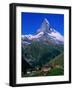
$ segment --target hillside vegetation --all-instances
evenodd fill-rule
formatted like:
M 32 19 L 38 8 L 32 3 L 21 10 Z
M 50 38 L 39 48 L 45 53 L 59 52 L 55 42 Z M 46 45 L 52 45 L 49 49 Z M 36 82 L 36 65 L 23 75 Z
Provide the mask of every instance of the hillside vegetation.
M 64 69 L 63 71 L 64 65 L 64 60 L 63 49 L 63 45 L 57 45 L 49 44 L 41 42 L 32 42 L 31 44 L 26 46 L 22 47 L 22 52 L 23 62 L 25 61 L 23 60 L 27 61 L 28 64 L 29 62 L 30 67 L 33 67 L 31 68 L 23 68 L 22 75 L 23 76 L 41 76 L 52 75 L 50 76 L 55 75 L 63 75 Z M 24 65 L 22 62 L 22 66 L 24 66 Z M 46 67 L 47 64 L 47 69 Z M 50 67 L 50 71 L 49 69 Z M 47 71 L 44 71 L 45 70 Z M 30 74 L 27 74 L 28 73 Z

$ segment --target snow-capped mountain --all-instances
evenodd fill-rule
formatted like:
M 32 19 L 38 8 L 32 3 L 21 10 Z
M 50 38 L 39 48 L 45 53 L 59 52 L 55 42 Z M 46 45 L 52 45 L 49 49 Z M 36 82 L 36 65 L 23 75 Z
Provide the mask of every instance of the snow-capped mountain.
M 35 35 L 30 35 L 32 34 L 26 35 L 22 35 L 22 42 L 25 43 L 26 43 L 26 42 L 30 44 L 32 40 L 33 41 L 46 41 L 52 43 L 59 44 L 63 44 L 64 42 L 64 38 L 58 31 L 51 27 L 51 26 L 48 20 L 45 18 L 42 23 L 40 27 L 37 31 Z

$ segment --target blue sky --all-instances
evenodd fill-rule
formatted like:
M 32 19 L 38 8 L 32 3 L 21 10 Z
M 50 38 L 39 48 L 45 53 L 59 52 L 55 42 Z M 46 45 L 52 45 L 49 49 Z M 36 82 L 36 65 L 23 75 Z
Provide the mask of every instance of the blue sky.
M 64 15 L 62 14 L 49 14 L 45 13 L 47 14 L 41 13 L 32 13 L 22 12 L 21 15 L 21 28 L 22 32 L 21 30 L 22 35 L 27 34 L 32 34 L 36 33 L 36 30 L 39 29 L 45 17 L 46 18 L 47 18 L 51 26 L 58 31 L 63 35 L 64 35 Z

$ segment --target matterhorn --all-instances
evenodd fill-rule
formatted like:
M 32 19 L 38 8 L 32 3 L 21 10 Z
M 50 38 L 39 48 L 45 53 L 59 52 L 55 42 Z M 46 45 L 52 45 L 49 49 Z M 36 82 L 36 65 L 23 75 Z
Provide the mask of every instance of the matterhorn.
M 57 44 L 62 44 L 60 45 L 64 44 L 64 39 L 63 35 L 61 35 L 58 31 L 53 28 L 54 27 L 50 25 L 50 23 L 47 18 L 44 18 L 44 19 L 39 28 L 39 29 L 36 30 L 36 33 L 32 35 L 33 34 L 23 35 L 22 36 L 22 43 L 25 44 L 26 43 L 27 44 L 31 44 L 32 41 L 43 42 L 47 43 L 50 44 L 48 43 Z

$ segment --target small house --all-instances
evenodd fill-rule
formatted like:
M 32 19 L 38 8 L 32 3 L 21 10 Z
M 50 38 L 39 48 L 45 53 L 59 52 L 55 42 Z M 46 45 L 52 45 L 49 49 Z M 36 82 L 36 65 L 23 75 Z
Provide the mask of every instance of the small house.
M 50 71 L 52 68 L 52 66 L 46 65 L 42 67 L 41 71 L 46 72 Z

